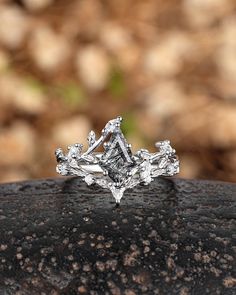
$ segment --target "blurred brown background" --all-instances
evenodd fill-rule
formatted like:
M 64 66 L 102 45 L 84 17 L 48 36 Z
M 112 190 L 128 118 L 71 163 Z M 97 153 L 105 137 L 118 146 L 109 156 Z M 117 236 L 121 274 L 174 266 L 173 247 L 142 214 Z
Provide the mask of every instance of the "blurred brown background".
M 56 175 L 54 153 L 56 147 L 76 142 L 85 142 L 89 131 L 93 128 L 98 134 L 108 119 L 122 114 L 124 131 L 134 150 L 145 146 L 153 151 L 155 140 L 170 139 L 181 159 L 181 177 L 218 179 L 236 182 L 236 1 L 232 0 L 39 0 L 0 0 L 0 182 L 11 181 L 29 178 L 50 177 Z

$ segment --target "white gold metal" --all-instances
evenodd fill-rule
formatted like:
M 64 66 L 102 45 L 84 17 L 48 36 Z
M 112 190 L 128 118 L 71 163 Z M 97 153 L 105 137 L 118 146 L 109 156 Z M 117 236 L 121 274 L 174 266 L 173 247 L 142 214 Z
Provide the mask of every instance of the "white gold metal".
M 156 177 L 161 176 L 173 176 L 179 172 L 179 161 L 175 151 L 171 146 L 169 140 L 160 141 L 155 143 L 155 147 L 159 149 L 156 153 L 150 153 L 147 149 L 142 149 L 133 154 L 131 150 L 131 145 L 127 143 L 120 127 L 122 119 L 121 117 L 111 120 L 107 123 L 102 131 L 102 134 L 97 140 L 94 131 L 90 131 L 88 138 L 88 149 L 83 153 L 82 151 L 83 145 L 78 143 L 68 147 L 68 152 L 65 156 L 61 148 L 56 149 L 55 153 L 58 164 L 55 170 L 60 174 L 66 176 L 73 175 L 78 176 L 83 178 L 85 182 L 89 185 L 96 183 L 102 187 L 111 191 L 117 203 L 119 203 L 126 189 L 134 187 L 139 184 L 148 185 Z M 96 149 L 103 144 L 104 152 L 96 152 Z

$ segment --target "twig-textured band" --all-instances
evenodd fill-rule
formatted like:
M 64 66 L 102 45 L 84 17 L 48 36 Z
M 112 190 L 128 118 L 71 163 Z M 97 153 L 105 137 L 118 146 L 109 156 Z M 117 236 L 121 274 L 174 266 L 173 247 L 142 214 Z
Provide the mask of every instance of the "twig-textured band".
M 88 138 L 88 142 L 89 146 L 86 152 L 82 152 L 83 145 L 79 143 L 69 146 L 67 155 L 64 154 L 60 147 L 55 152 L 58 164 L 56 170 L 62 175 L 73 175 L 83 177 L 85 182 L 89 185 L 96 183 L 102 187 L 111 191 L 117 203 L 119 203 L 125 190 L 133 187 L 139 184 L 148 184 L 156 177 L 161 175 L 166 176 L 171 176 L 179 172 L 179 160 L 170 144 L 168 140 L 158 142 L 154 145 L 160 150 L 157 153 L 151 153 L 145 149 L 141 149 L 132 155 L 131 146 L 127 142 L 120 128 L 122 117 L 111 120 L 107 123 L 102 131 L 102 134 L 97 140 L 94 131 L 90 131 Z M 96 149 L 103 144 L 104 152 L 96 152 Z

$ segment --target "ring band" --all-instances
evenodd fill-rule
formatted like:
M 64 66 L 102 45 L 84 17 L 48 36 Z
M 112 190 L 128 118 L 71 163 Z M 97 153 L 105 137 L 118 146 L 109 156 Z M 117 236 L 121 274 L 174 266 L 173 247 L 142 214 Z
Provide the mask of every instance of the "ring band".
M 120 128 L 122 120 L 121 116 L 109 121 L 105 126 L 100 137 L 97 140 L 94 131 L 90 131 L 88 138 L 88 150 L 82 153 L 83 145 L 78 143 L 68 146 L 68 152 L 66 156 L 61 148 L 56 149 L 55 153 L 58 164 L 55 170 L 60 174 L 66 176 L 78 176 L 83 178 L 85 182 L 89 185 L 96 183 L 102 187 L 111 191 L 115 199 L 117 204 L 119 204 L 125 190 L 134 187 L 139 184 L 148 185 L 155 178 L 159 176 L 173 176 L 179 172 L 179 161 L 175 151 L 171 146 L 169 140 L 156 142 L 155 146 L 160 150 L 154 154 L 145 149 L 141 149 L 134 154 L 132 153 L 130 144 L 128 144 Z M 96 152 L 96 149 L 103 144 L 104 152 Z

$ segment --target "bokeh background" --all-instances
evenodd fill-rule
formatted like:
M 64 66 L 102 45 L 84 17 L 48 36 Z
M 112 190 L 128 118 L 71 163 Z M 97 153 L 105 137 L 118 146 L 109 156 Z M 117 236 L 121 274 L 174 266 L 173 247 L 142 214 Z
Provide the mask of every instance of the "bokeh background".
M 105 123 L 110 119 L 120 115 L 124 116 L 123 129 L 134 150 L 144 146 L 154 152 L 154 144 L 156 140 L 170 139 L 181 159 L 181 177 L 217 179 L 236 182 L 236 1 L 231 0 L 16 0 L 0 0 L 0 182 L 56 176 L 55 168 L 54 149 L 59 146 L 65 148 L 68 144 L 76 142 L 86 143 L 87 134 L 93 128 L 98 134 Z

